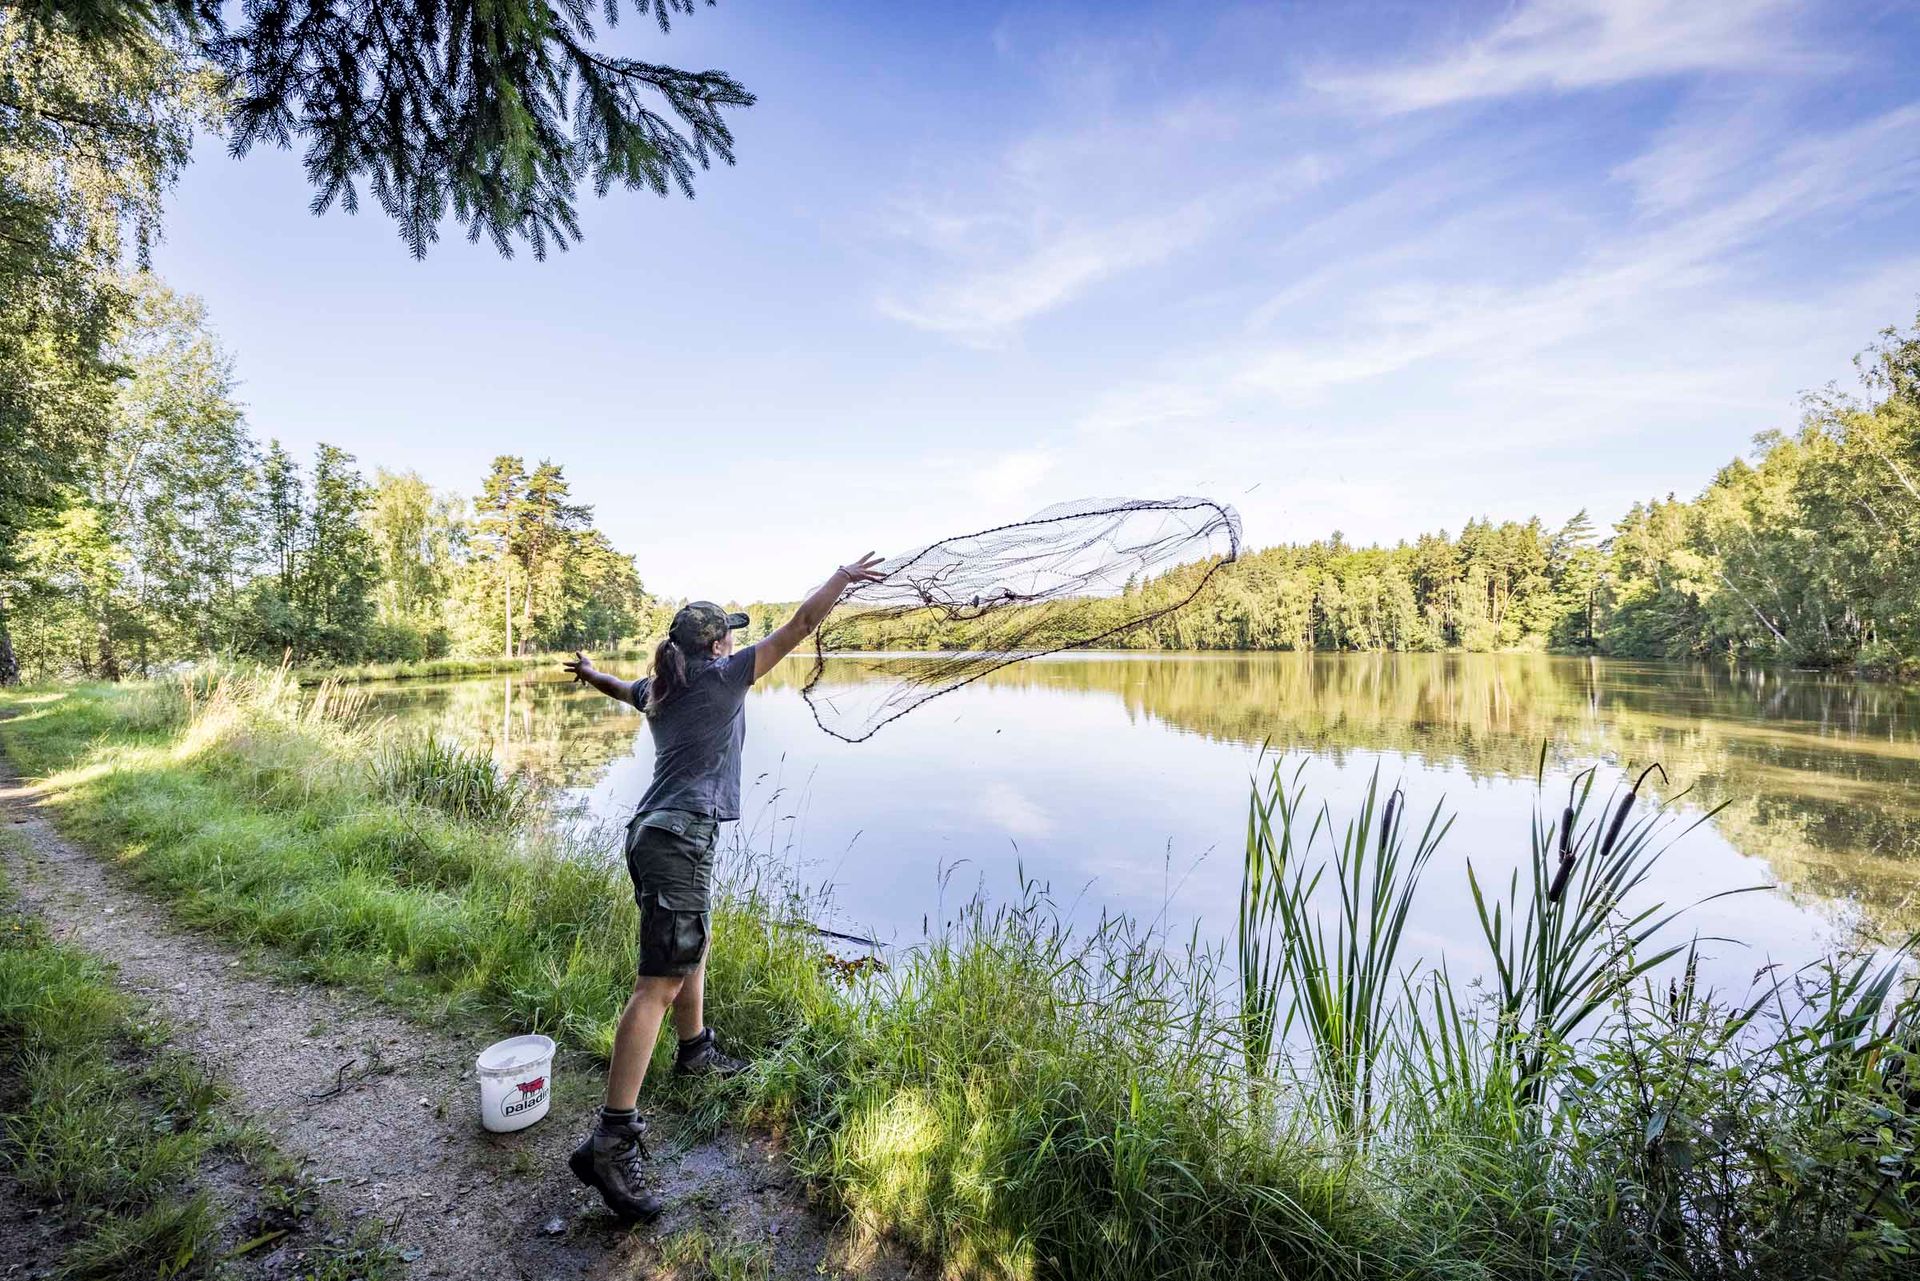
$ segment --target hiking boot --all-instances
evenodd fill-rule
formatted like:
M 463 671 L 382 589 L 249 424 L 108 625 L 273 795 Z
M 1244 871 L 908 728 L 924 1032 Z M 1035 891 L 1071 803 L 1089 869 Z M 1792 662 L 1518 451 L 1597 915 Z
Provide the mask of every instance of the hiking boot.
M 714 1031 L 709 1026 L 690 1042 L 682 1043 L 677 1051 L 675 1073 L 680 1076 L 707 1076 L 723 1078 L 736 1075 L 746 1070 L 749 1065 L 746 1061 L 729 1056 L 719 1049 Z
M 569 1167 L 581 1181 L 599 1192 L 609 1209 L 619 1218 L 629 1221 L 652 1221 L 665 1209 L 665 1202 L 644 1188 L 644 1159 L 648 1154 L 644 1142 L 645 1122 L 637 1119 L 612 1129 L 600 1125 L 570 1156 Z

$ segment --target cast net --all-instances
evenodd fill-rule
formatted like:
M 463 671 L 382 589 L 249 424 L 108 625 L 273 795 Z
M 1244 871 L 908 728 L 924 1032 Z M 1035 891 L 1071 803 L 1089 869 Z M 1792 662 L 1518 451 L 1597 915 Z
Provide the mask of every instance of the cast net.
M 816 634 L 814 660 L 801 691 L 821 729 L 848 742 L 859 742 L 922 704 L 1020 661 L 1062 651 L 1116 644 L 1144 628 L 1168 625 L 1240 551 L 1239 517 L 1231 508 L 1199 497 L 1158 500 L 1090 500 L 1052 506 L 1024 521 L 946 539 L 881 563 L 882 581 L 851 586 Z

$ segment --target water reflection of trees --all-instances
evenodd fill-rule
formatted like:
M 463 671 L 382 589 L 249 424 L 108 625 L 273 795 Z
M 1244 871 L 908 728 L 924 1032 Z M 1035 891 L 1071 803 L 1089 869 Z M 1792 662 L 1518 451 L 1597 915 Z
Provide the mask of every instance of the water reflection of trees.
M 1401 752 L 1480 776 L 1530 777 L 1544 741 L 1563 759 L 1604 758 L 1623 765 L 1658 760 L 1704 806 L 1725 806 L 1713 822 L 1736 848 L 1767 861 L 1775 877 L 1793 892 L 1856 901 L 1872 921 L 1891 930 L 1920 925 L 1920 699 L 1912 689 L 1803 674 L 1512 655 L 1301 655 L 1168 659 L 1120 657 L 1100 661 L 1024 664 L 997 675 L 1001 683 L 1113 692 L 1134 712 L 1208 737 L 1335 754 L 1350 750 Z
M 1657 760 L 1704 805 L 1725 805 L 1714 823 L 1736 848 L 1767 861 L 1776 879 L 1796 893 L 1857 901 L 1870 919 L 1889 929 L 1920 923 L 1920 692 L 1815 675 L 1537 656 L 1461 654 L 1339 655 L 1119 655 L 1020 663 L 986 678 L 989 687 L 1077 692 L 1118 698 L 1133 716 L 1220 741 L 1314 752 L 1338 759 L 1349 752 L 1394 752 L 1475 777 L 1532 777 L 1544 741 L 1560 762 L 1608 759 L 1624 766 Z M 634 751 L 643 728 L 630 710 L 544 673 L 517 679 L 510 698 L 501 678 L 394 687 L 375 693 L 374 706 L 403 724 L 438 725 L 472 743 L 492 746 L 510 763 L 571 787 L 591 787 L 610 762 Z M 764 683 L 789 690 L 803 681 L 809 664 L 794 660 Z
M 1658 760 L 1703 807 L 1724 806 L 1713 822 L 1734 847 L 1767 861 L 1775 877 L 1792 892 L 1857 902 L 1871 920 L 1889 929 L 1920 926 L 1920 697 L 1913 689 L 1807 674 L 1541 656 L 1457 654 L 1307 655 L 1130 656 L 1018 664 L 987 679 L 994 685 L 1103 693 L 1120 697 L 1132 715 L 1219 740 L 1311 751 L 1337 759 L 1349 752 L 1395 752 L 1474 776 L 1532 777 L 1543 741 L 1558 761 L 1610 760 L 1622 766 Z
M 503 764 L 559 786 L 584 789 L 595 785 L 613 762 L 638 751 L 645 727 L 636 713 L 583 686 L 542 674 L 523 674 L 463 679 L 440 683 L 414 682 L 371 689 L 368 714 L 388 718 L 399 731 L 438 732 L 471 746 L 491 751 Z

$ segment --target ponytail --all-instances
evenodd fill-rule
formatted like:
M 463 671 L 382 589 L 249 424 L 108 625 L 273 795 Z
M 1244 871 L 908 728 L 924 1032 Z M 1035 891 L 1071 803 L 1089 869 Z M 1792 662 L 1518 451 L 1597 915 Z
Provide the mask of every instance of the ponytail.
M 651 714 L 663 703 L 685 688 L 687 683 L 686 655 L 670 636 L 661 641 L 654 652 L 653 673 L 649 686 L 645 712 Z
M 654 652 L 652 680 L 649 685 L 646 712 L 650 715 L 662 704 L 685 688 L 687 684 L 686 655 L 670 636 L 661 641 Z

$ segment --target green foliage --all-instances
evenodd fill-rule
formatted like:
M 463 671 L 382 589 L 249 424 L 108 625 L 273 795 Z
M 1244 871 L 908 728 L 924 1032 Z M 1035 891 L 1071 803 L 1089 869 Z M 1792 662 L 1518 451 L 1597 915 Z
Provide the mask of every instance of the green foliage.
M 0 574 L 0 596 L 15 608 L 17 653 L 29 677 L 146 675 L 173 663 L 235 653 L 312 665 L 415 662 L 503 650 L 504 574 L 514 582 L 517 650 L 607 649 L 660 623 L 629 557 L 615 552 L 584 507 L 570 502 L 563 470 L 551 463 L 501 479 L 503 458 L 480 506 L 471 541 L 461 499 L 432 491 L 417 475 L 380 472 L 366 485 L 351 455 L 322 443 L 306 473 L 276 440 L 259 450 L 231 400 L 229 363 L 208 331 L 200 304 L 143 275 L 128 282 L 130 307 L 109 348 L 130 375 L 118 393 L 101 449 L 82 470 L 64 508 L 21 538 L 15 571 Z
M 288 656 L 297 661 L 352 661 L 365 656 L 375 623 L 374 593 L 378 568 L 374 539 L 364 520 L 370 494 L 350 454 L 324 443 L 317 447 L 310 482 L 276 441 L 270 445 L 262 467 L 257 508 L 271 568 L 249 584 L 248 617 L 241 627 L 236 647 L 268 657 Z
M 466 654 L 609 648 L 624 638 L 663 627 L 640 583 L 632 558 L 615 551 L 602 532 L 591 527 L 591 508 L 573 502 L 561 467 L 544 460 L 529 474 L 519 456 L 497 456 L 474 504 L 472 551 L 456 587 L 457 646 Z
M 1276 760 L 1265 787 L 1252 793 L 1239 928 L 1242 1046 L 1249 1075 L 1260 1081 L 1272 1076 L 1276 1047 L 1297 1030 L 1310 1046 L 1318 1089 L 1312 1097 L 1326 1108 L 1325 1122 L 1340 1139 L 1363 1147 L 1378 1125 L 1376 1075 L 1393 1037 L 1400 987 L 1399 949 L 1420 876 L 1449 826 L 1435 809 L 1409 855 L 1403 849 L 1404 800 L 1397 790 L 1380 807 L 1377 772 L 1370 780 L 1356 816 L 1335 838 L 1333 818 L 1323 806 L 1302 839 L 1304 763 L 1288 779 Z M 1335 930 L 1331 939 L 1319 921 L 1323 904 L 1316 896 L 1329 869 L 1333 872 Z M 1315 848 L 1323 832 L 1332 842 L 1332 864 L 1314 861 Z
M 733 138 L 723 111 L 752 105 L 754 97 L 720 70 L 687 71 L 600 51 L 592 6 L 519 2 L 476 6 L 433 0 L 381 4 L 366 0 L 258 0 L 236 11 L 208 0 L 29 0 L 8 7 L 23 25 L 54 31 L 88 54 L 159 47 L 219 74 L 229 89 L 225 109 L 235 155 L 262 141 L 284 148 L 301 139 L 316 215 L 338 202 L 355 213 L 362 184 L 397 223 L 414 256 L 423 256 L 449 212 L 472 240 L 485 236 L 505 255 L 522 240 L 539 256 L 580 238 L 575 201 L 582 180 L 603 196 L 615 185 L 692 197 L 695 170 L 733 160 Z M 668 33 L 673 17 L 693 14 L 696 0 L 632 0 L 631 11 Z M 609 0 L 601 9 L 610 27 L 627 7 Z
M 318 213 L 339 199 L 351 211 L 364 182 L 421 255 L 448 213 L 506 253 L 521 239 L 541 255 L 578 237 L 575 190 L 587 178 L 602 195 L 615 184 L 690 195 L 695 168 L 733 155 L 724 109 L 750 105 L 753 97 L 721 71 L 690 72 L 597 51 L 590 13 L 582 6 L 334 3 L 330 0 L 251 4 L 238 11 L 204 1 L 29 0 L 0 6 L 0 686 L 20 679 L 10 620 L 24 613 L 37 622 L 29 671 L 80 671 L 116 678 L 128 663 L 143 670 L 169 653 L 272 648 L 331 659 L 434 657 L 446 650 L 446 624 L 422 611 L 416 563 L 383 562 L 398 590 L 373 617 L 358 525 L 359 481 L 342 456 L 316 460 L 304 572 L 296 563 L 295 507 L 284 458 L 268 457 L 262 538 L 234 509 L 252 490 L 237 477 L 251 467 L 225 360 L 200 331 L 197 305 L 118 277 L 127 245 L 144 268 L 165 193 L 189 156 L 194 124 L 229 116 L 234 150 L 302 137 Z M 589 531 L 581 559 L 587 571 L 549 645 L 619 635 L 638 590 L 622 591 L 620 557 Z M 255 555 L 277 567 L 280 584 L 236 605 Z M 106 350 L 130 318 L 133 331 L 180 338 L 152 349 Z M 665 32 L 694 0 L 634 0 Z M 392 554 L 399 512 L 376 496 L 373 525 Z M 172 309 L 164 325 L 137 314 L 159 297 Z
M 99 40 L 39 6 L 25 8 L 0 6 L 0 577 L 17 568 L 25 534 L 53 518 L 67 502 L 66 487 L 100 451 L 118 373 L 104 347 L 127 302 L 118 272 L 129 245 L 141 259 L 157 230 L 161 198 L 187 159 L 194 126 L 211 102 L 202 82 L 166 43 L 140 31 Z M 0 685 L 17 678 L 7 629 L 16 595 L 0 582 Z
M 377 468 L 365 516 L 378 562 L 375 596 L 377 611 L 376 629 L 369 639 L 368 651 L 382 658 L 417 661 L 445 656 L 448 646 L 447 604 L 466 546 L 467 532 L 462 503 L 452 495 L 435 493 L 416 472 L 397 474 Z
M 254 450 L 232 396 L 231 362 L 208 331 L 199 300 L 177 295 L 143 272 L 124 281 L 124 309 L 104 350 L 124 376 L 116 391 L 108 428 L 77 470 L 63 511 L 22 540 L 17 645 L 30 672 L 73 664 L 112 679 L 128 667 L 147 671 L 154 656 L 187 651 L 210 652 L 231 643 L 240 613 L 239 587 L 253 559 L 250 488 Z
M 661 1243 L 661 1256 L 671 1271 L 672 1281 L 770 1281 L 773 1274 L 772 1249 L 766 1242 L 747 1242 L 735 1239 L 717 1240 L 699 1227 L 675 1232 Z
M 379 787 L 389 798 L 416 802 L 460 819 L 487 824 L 501 831 L 512 831 L 524 825 L 536 813 L 540 798 L 538 787 L 524 775 L 505 773 L 490 755 L 429 734 L 419 739 L 404 739 L 379 746 L 370 767 Z
M 1907 1269 L 1920 1212 L 1920 1171 L 1912 1157 L 1920 1097 L 1910 1082 L 1920 1054 L 1920 996 L 1911 989 L 1912 955 L 1826 959 L 1793 976 L 1756 978 L 1754 990 L 1732 1005 L 1699 988 L 1694 950 L 1662 941 L 1677 912 L 1645 896 L 1642 883 L 1664 846 L 1665 806 L 1633 817 L 1638 783 L 1585 824 L 1592 772 L 1578 776 L 1558 820 L 1536 819 L 1532 860 L 1495 902 L 1467 867 L 1494 978 L 1487 1000 L 1463 1000 L 1445 969 L 1399 972 L 1400 1003 L 1384 1016 L 1373 1015 L 1382 974 L 1399 969 L 1395 908 L 1417 894 L 1425 860 L 1399 860 L 1388 817 L 1374 852 L 1356 840 L 1373 811 L 1373 791 L 1327 865 L 1344 888 L 1330 913 L 1306 901 L 1320 874 L 1297 864 L 1328 824 L 1323 811 L 1303 838 L 1298 785 L 1277 768 L 1255 790 L 1242 909 L 1243 1024 L 1250 1062 L 1265 1068 L 1281 1012 L 1306 1043 L 1285 1098 L 1324 1109 L 1340 1142 L 1357 1146 L 1409 1198 L 1397 1208 L 1412 1234 L 1447 1250 L 1428 1264 L 1435 1274 L 1470 1266 L 1474 1275 L 1732 1278 L 1894 1277 Z M 1353 1107 L 1369 1080 L 1378 1080 L 1391 1107 Z M 1684 962 L 1660 990 L 1649 976 L 1676 959 Z
M 733 159 L 733 137 L 722 111 L 751 105 L 754 97 L 724 72 L 683 70 L 598 51 L 591 6 L 519 2 L 478 6 L 423 0 L 402 4 L 352 0 L 267 0 L 246 7 L 243 23 L 222 30 L 217 9 L 202 47 L 235 85 L 230 115 L 236 154 L 262 141 L 284 146 L 302 138 L 316 214 L 338 201 L 353 213 L 364 181 L 417 257 L 437 238 L 439 221 L 450 212 L 475 241 L 486 235 L 504 255 L 523 240 L 540 256 L 579 237 L 574 198 L 583 179 L 602 196 L 615 185 L 692 196 L 695 168 Z M 653 15 L 664 35 L 674 15 L 692 14 L 695 0 L 632 0 L 636 16 Z M 611 26 L 623 6 L 611 0 L 602 9 Z

